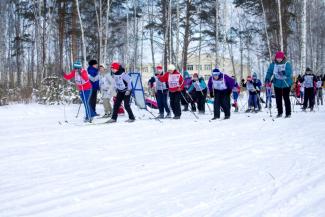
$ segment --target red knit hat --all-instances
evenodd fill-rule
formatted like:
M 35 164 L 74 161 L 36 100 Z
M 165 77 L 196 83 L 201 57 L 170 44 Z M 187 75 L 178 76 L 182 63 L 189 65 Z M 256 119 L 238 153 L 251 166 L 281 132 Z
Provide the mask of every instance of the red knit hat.
M 119 70 L 120 66 L 121 65 L 117 62 L 113 62 L 111 65 L 111 69 L 114 69 Z
M 275 59 L 284 59 L 285 57 L 285 56 L 284 52 L 280 51 L 278 51 L 275 56 Z
M 161 65 L 157 65 L 159 66 L 156 66 L 157 71 L 158 70 L 162 70 L 163 69 Z

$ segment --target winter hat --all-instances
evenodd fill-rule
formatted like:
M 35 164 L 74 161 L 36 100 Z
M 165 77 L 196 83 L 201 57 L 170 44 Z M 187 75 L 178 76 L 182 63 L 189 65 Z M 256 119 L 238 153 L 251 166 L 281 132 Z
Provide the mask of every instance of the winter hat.
M 171 64 L 169 64 L 167 68 L 168 71 L 172 71 L 176 70 L 176 69 L 175 65 Z
M 308 66 L 306 69 L 306 72 L 312 72 L 312 71 Z
M 117 62 L 113 62 L 111 65 L 111 69 L 114 69 L 119 70 L 120 66 L 121 65 Z
M 221 73 L 219 69 L 215 68 L 212 73 L 212 76 L 219 76 Z
M 183 73 L 184 78 L 190 78 L 191 77 L 187 70 L 186 69 Z
M 251 76 L 247 76 L 247 81 L 252 81 L 252 77 Z
M 275 59 L 284 59 L 285 57 L 285 56 L 284 52 L 280 51 L 278 51 L 277 53 L 276 51 Z
M 107 68 L 105 66 L 105 64 L 100 64 L 99 67 Z
M 88 62 L 89 66 L 92 66 L 98 64 L 97 60 L 91 60 Z
M 195 73 L 194 72 L 193 77 L 199 77 L 198 74 L 199 73 Z
M 252 77 L 253 79 L 257 79 L 257 74 L 258 73 L 254 72 Z
M 74 62 L 73 67 L 75 69 L 81 69 L 82 67 L 82 65 L 80 61 L 78 60 Z
M 156 67 L 157 70 L 162 70 L 164 68 L 160 65 L 159 65 L 157 66 Z

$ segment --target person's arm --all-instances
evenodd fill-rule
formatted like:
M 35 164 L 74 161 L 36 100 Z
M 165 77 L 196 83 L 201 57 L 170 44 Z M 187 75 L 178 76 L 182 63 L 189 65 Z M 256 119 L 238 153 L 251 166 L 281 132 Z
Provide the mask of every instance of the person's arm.
M 82 69 L 80 76 L 86 81 L 90 80 L 89 79 L 88 74 L 86 70 Z
M 169 73 L 165 73 L 164 75 L 158 75 L 157 78 L 162 82 L 168 82 L 168 79 Z
M 128 74 L 124 73 L 123 74 L 122 79 L 127 83 L 127 87 L 128 91 L 131 91 L 132 89 L 132 83 L 131 78 Z
M 206 88 L 207 88 L 207 86 L 203 78 L 201 79 L 200 80 L 200 86 L 202 90 Z
M 98 71 L 97 71 L 94 69 L 93 69 L 88 73 L 89 79 L 90 81 L 95 82 L 99 80 L 99 75 Z
M 288 61 L 286 64 L 285 75 L 287 78 L 291 78 L 292 74 L 292 68 L 290 63 Z
M 180 73 L 179 83 L 181 91 L 182 90 L 184 89 L 184 80 L 182 75 Z
M 212 89 L 213 84 L 212 80 L 212 76 L 211 76 L 208 81 L 208 89 L 210 93 L 213 92 L 213 87 Z
M 189 88 L 188 88 L 187 92 L 189 92 L 189 93 L 193 90 L 194 86 L 194 84 L 193 82 Z
M 75 78 L 75 71 L 77 70 L 73 69 L 69 74 L 64 74 L 64 78 L 67 80 L 71 80 L 74 76 Z

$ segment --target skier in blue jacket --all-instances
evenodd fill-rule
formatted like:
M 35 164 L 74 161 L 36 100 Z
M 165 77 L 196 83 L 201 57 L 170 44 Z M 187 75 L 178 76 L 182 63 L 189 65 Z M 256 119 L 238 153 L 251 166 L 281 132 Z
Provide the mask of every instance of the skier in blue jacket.
M 282 98 L 284 99 L 285 105 L 286 114 L 285 117 L 287 118 L 291 117 L 291 106 L 289 94 L 290 94 L 291 86 L 293 82 L 292 81 L 292 70 L 291 65 L 286 59 L 285 55 L 282 51 L 278 51 L 275 56 L 275 60 L 270 65 L 267 71 L 266 78 L 265 76 L 265 81 L 268 80 L 272 81 L 274 88 L 276 100 L 276 103 L 278 112 L 277 117 L 282 117 L 283 111 Z
M 89 103 L 93 111 L 95 112 L 96 116 L 98 116 L 97 112 L 96 111 L 97 97 L 97 93 L 99 89 L 99 77 L 98 62 L 95 60 L 90 60 L 88 63 L 88 68 L 87 68 L 89 79 L 92 85 L 92 92 Z
M 200 114 L 204 114 L 205 112 L 205 105 L 207 94 L 207 86 L 205 82 L 203 77 L 200 77 L 199 79 L 198 73 L 194 73 L 192 83 L 188 90 L 187 90 L 189 94 L 190 92 L 193 99 L 192 106 L 192 110 L 196 111 L 195 103 L 193 102 L 196 102 L 197 104 L 198 110 Z

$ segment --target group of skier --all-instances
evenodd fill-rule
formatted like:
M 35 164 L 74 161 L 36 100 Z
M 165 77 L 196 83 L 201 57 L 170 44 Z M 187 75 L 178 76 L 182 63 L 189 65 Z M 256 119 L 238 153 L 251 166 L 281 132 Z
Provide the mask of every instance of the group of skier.
M 273 88 L 276 100 L 277 112 L 277 117 L 282 117 L 283 113 L 283 107 L 282 100 L 284 101 L 285 109 L 285 117 L 289 118 L 291 115 L 290 91 L 293 84 L 292 77 L 292 69 L 283 52 L 279 51 L 275 55 L 274 61 L 270 65 L 267 71 L 263 87 L 261 80 L 257 78 L 257 73 L 254 73 L 239 84 L 233 75 L 232 77 L 221 71 L 217 68 L 213 69 L 207 83 L 198 73 L 194 73 L 192 78 L 186 70 L 182 75 L 173 64 L 169 64 L 165 73 L 162 66 L 158 65 L 155 69 L 154 75 L 148 82 L 149 91 L 153 93 L 157 102 L 159 114 L 156 118 L 160 119 L 167 118 L 180 119 L 182 114 L 181 104 L 184 108 L 183 111 L 190 111 L 197 117 L 195 113 L 197 110 L 199 114 L 205 114 L 206 103 L 211 113 L 212 111 L 208 103 L 213 103 L 213 116 L 212 120 L 220 119 L 221 110 L 224 114 L 224 119 L 229 119 L 231 114 L 231 95 L 233 100 L 233 105 L 235 113 L 239 111 L 238 99 L 242 88 L 246 89 L 248 93 L 248 108 L 245 112 L 259 112 L 262 108 L 261 103 L 265 103 L 265 108 L 272 108 Z M 135 118 L 130 105 L 132 90 L 132 83 L 131 78 L 126 72 L 122 65 L 117 62 L 113 62 L 108 70 L 104 64 L 98 64 L 97 60 L 90 60 L 87 69 L 83 69 L 80 61 L 76 61 L 73 65 L 73 70 L 68 74 L 64 73 L 64 78 L 68 80 L 75 78 L 76 85 L 78 90 L 86 112 L 85 121 L 91 122 L 94 117 L 99 115 L 96 111 L 97 93 L 100 91 L 104 108 L 104 113 L 103 118 L 110 118 L 106 123 L 112 123 L 116 122 L 121 104 L 124 102 L 124 107 L 128 114 L 129 118 L 126 122 L 133 122 Z M 298 77 L 295 83 L 296 93 L 297 98 L 304 97 L 302 110 L 306 111 L 309 101 L 309 108 L 313 110 L 315 102 L 315 96 L 317 96 L 317 102 L 323 104 L 322 93 L 322 89 L 325 77 L 315 76 L 309 67 L 304 75 Z M 262 89 L 264 89 L 266 101 L 264 102 L 261 96 Z M 111 101 L 112 97 L 114 100 L 114 105 L 112 108 Z

